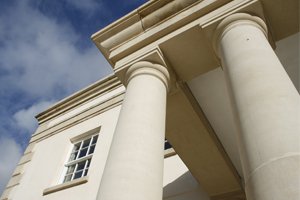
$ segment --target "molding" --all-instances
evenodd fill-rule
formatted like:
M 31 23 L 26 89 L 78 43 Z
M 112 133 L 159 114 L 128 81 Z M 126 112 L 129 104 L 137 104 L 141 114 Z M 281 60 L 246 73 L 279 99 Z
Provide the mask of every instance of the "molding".
M 183 10 L 197 2 L 201 2 L 204 0 L 157 0 L 155 1 L 150 1 L 146 3 L 130 13 L 108 26 L 92 35 L 91 38 L 103 54 L 108 58 L 111 49 L 115 48 L 121 44 L 143 33 L 152 27 L 157 25 L 177 14 L 179 12 Z
M 85 131 L 85 132 L 70 139 L 71 144 L 72 143 L 76 143 L 87 138 L 91 137 L 93 135 L 100 134 L 101 126 L 99 126 L 90 130 Z
M 167 158 L 172 156 L 177 155 L 177 154 L 174 149 L 175 148 L 169 148 L 171 149 L 164 150 L 164 158 Z
M 33 152 L 33 148 L 35 147 L 35 143 L 30 143 L 27 147 L 24 153 L 25 154 Z
M 234 28 L 234 27 L 242 25 L 246 25 L 253 26 L 261 30 L 262 32 L 266 37 L 267 40 L 268 38 L 268 31 L 267 26 L 264 21 L 264 20 L 258 17 L 245 13 L 236 13 L 227 17 L 220 22 L 217 27 L 214 34 L 213 39 L 213 47 L 215 51 L 215 52 L 219 57 L 219 45 L 221 40 L 227 32 Z
M 23 164 L 19 165 L 18 164 L 14 171 L 12 175 L 12 177 L 20 175 L 23 171 Z
M 98 104 L 91 108 L 58 124 L 52 127 L 46 128 L 36 134 L 31 138 L 30 143 L 35 142 L 39 142 L 45 139 L 61 132 L 69 128 L 89 119 L 102 113 L 106 112 L 106 111 L 111 109 L 122 104 L 124 97 L 124 93 L 122 93 L 103 103 Z
M 6 189 L 8 189 L 20 184 L 20 181 L 22 177 L 22 174 L 19 174 L 19 175 L 12 177 L 9 181 L 6 187 Z
M 116 74 L 124 85 L 126 85 L 127 80 L 126 79 L 126 71 L 133 65 L 139 62 L 144 61 L 161 65 L 167 68 L 168 68 L 167 63 L 166 63 L 162 53 L 159 48 L 156 47 L 156 48 L 148 50 L 147 51 L 142 53 L 137 56 L 136 57 L 125 60 L 122 60 L 122 62 L 118 62 L 115 67 L 114 70 Z
M 18 164 L 18 166 L 21 165 L 26 164 L 24 163 L 30 162 L 32 158 L 34 153 L 33 152 L 29 152 L 29 153 L 24 154 L 21 158 Z
M 151 75 L 161 80 L 164 84 L 167 90 L 169 89 L 169 86 L 170 76 L 168 71 L 167 68 L 161 65 L 145 61 L 141 61 L 134 64 L 130 67 L 129 68 L 126 73 L 126 86 L 130 81 L 131 79 L 139 75 L 146 74 Z
M 44 123 L 69 111 L 95 98 L 99 95 L 102 95 L 122 85 L 118 78 L 113 74 L 103 79 L 96 82 L 96 83 L 92 84 L 85 88 L 64 99 L 55 104 L 46 110 L 37 115 L 36 116 L 36 120 L 37 119 L 40 125 Z M 36 132 L 34 135 L 37 134 Z
M 13 191 L 13 187 L 9 188 L 5 188 L 3 192 L 1 198 L 0 196 L 0 200 L 9 200 L 9 195 L 11 191 L 12 189 Z
M 88 176 L 87 176 L 77 179 L 67 182 L 54 186 L 47 188 L 43 191 L 43 196 L 56 192 L 72 187 L 83 184 L 88 182 Z
M 151 1 L 147 3 L 114 23 L 92 35 L 92 39 L 95 44 L 112 66 L 119 60 L 124 57 L 160 38 L 185 25 L 192 21 L 221 6 L 231 1 L 232 0 L 159 0 L 155 1 Z
M 13 173 L 1 197 L 1 200 L 9 199 L 8 198 L 8 197 L 12 189 L 13 188 L 18 185 L 19 185 L 23 175 L 24 171 L 24 166 L 32 160 L 33 154 L 34 152 L 32 151 L 35 145 L 35 143 L 30 143 L 32 144 L 29 144 L 20 160 Z M 5 199 L 2 199 L 3 198 Z
M 147 51 L 135 56 L 128 59 L 122 60 L 120 62 L 116 63 L 116 65 L 114 69 L 116 74 L 124 85 L 127 85 L 128 81 L 128 72 L 131 67 L 131 66 L 135 65 L 140 62 L 147 62 L 152 63 L 152 67 L 148 64 L 146 65 L 152 68 L 157 68 L 158 65 L 165 67 L 168 72 L 163 72 L 163 73 L 168 80 L 169 81 L 164 81 L 162 77 L 161 80 L 165 83 L 167 90 L 168 88 L 169 93 L 171 93 L 177 90 L 177 86 L 176 83 L 177 77 L 175 73 L 168 62 L 163 55 L 160 49 L 161 48 L 156 47 L 152 49 L 148 49 Z

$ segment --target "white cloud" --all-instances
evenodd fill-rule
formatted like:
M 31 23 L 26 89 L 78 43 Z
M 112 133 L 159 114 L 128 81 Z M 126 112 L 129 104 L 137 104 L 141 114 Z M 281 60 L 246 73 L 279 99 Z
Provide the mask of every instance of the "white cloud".
M 34 115 L 39 112 L 52 103 L 50 100 L 60 98 L 77 90 L 92 82 L 97 80 L 108 74 L 111 70 L 104 58 L 95 46 L 80 48 L 80 33 L 69 24 L 46 16 L 38 10 L 30 6 L 30 0 L 14 1 L 13 7 L 7 7 L 0 12 L 0 94 L 6 97 L 1 99 L 6 104 L 2 106 L 7 110 L 1 118 L 7 123 L 0 122 L 0 132 L 0 145 L 1 149 L 0 162 L 0 195 L 21 155 L 21 148 L 12 138 L 8 138 L 8 134 L 13 134 L 10 129 L 7 128 L 10 124 L 7 114 L 12 111 L 14 113 L 12 123 L 22 129 L 32 133 L 36 126 Z M 33 98 L 41 101 L 28 108 L 21 109 L 15 112 L 16 107 L 22 107 L 21 103 L 32 101 Z M 14 133 L 18 142 L 27 136 Z M 87 10 L 93 6 L 93 3 L 88 3 L 81 8 Z M 7 98 L 7 91 L 13 94 L 11 98 Z M 74 5 L 80 6 L 77 1 Z
M 0 137 L 1 156 L 0 157 L 0 195 L 6 186 L 8 184 L 7 183 L 11 176 L 22 154 L 22 151 L 20 147 L 13 139 L 5 137 Z
M 18 127 L 23 130 L 26 130 L 27 133 L 32 134 L 36 128 L 37 126 L 37 122 L 34 117 L 34 116 L 47 108 L 55 102 L 49 101 L 43 101 L 38 103 L 37 103 L 26 109 L 19 110 L 19 111 L 15 113 L 13 117 Z
M 55 95 L 63 93 L 70 93 L 81 88 L 91 82 L 99 79 L 110 72 L 111 70 L 104 58 L 94 45 L 87 48 L 80 48 L 77 46 L 80 38 L 78 33 L 67 23 L 60 23 L 44 15 L 31 7 L 25 2 L 19 3 L 15 6 L 13 11 L 8 11 L 0 17 L 0 44 L 3 43 L 0 49 L 0 66 L 9 72 L 5 78 L 11 86 L 17 88 L 34 97 L 43 97 Z

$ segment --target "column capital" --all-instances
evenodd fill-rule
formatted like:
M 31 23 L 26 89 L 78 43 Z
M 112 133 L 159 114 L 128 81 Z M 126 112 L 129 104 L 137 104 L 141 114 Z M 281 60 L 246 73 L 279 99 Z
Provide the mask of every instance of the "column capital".
M 248 25 L 253 26 L 261 30 L 266 37 L 267 39 L 268 37 L 268 33 L 267 26 L 264 21 L 264 20 L 259 17 L 250 15 L 251 14 L 243 13 L 235 13 L 225 18 L 220 22 L 215 31 L 213 38 L 213 47 L 215 51 L 215 52 L 219 57 L 219 45 L 220 41 L 225 34 L 233 28 L 237 26 L 244 25 Z
M 159 64 L 152 63 L 147 61 L 140 61 L 136 63 L 135 63 L 129 67 L 126 73 L 125 78 L 125 84 L 128 85 L 129 81 L 133 78 L 139 75 L 146 74 L 154 76 L 159 79 L 163 82 L 167 90 L 169 89 L 170 75 L 167 68 Z

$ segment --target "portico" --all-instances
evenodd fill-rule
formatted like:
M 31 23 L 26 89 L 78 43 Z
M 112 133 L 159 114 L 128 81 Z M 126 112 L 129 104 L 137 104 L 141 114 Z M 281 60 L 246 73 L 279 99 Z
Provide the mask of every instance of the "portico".
M 151 1 L 113 24 L 93 35 L 92 39 L 111 64 L 118 77 L 127 87 L 126 93 L 98 194 L 98 200 L 158 200 L 162 198 L 163 146 L 165 135 L 193 175 L 212 199 L 246 199 L 250 200 L 295 199 L 299 198 L 300 157 L 299 140 L 300 99 L 298 93 L 272 48 L 275 40 L 298 31 L 294 22 L 272 24 L 274 17 L 271 7 L 266 8 L 266 14 L 259 1 L 194 1 Z M 230 115 L 237 132 L 227 136 L 228 143 L 222 139 L 195 96 L 190 86 L 192 80 L 221 66 L 227 84 Z M 278 32 L 272 34 L 266 24 L 271 24 L 273 30 L 286 29 L 286 32 Z M 298 11 L 289 6 L 291 18 Z M 237 147 L 230 147 L 229 143 L 234 143 Z M 263 1 L 264 5 L 269 5 L 269 1 Z M 243 168 L 239 170 L 239 162 Z M 271 20 L 266 22 L 265 17 Z

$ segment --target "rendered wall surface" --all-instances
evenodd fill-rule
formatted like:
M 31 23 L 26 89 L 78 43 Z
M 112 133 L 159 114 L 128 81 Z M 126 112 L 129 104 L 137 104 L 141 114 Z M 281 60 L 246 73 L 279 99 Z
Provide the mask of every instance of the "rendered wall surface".
M 42 199 L 46 200 L 77 199 L 94 200 L 97 194 L 113 135 L 121 107 L 120 105 L 101 114 L 69 128 L 59 133 L 40 141 L 35 145 L 33 150 L 34 154 L 32 159 L 24 169 L 24 174 L 18 187 L 11 191 L 10 196 L 12 200 L 23 200 Z M 73 146 L 70 140 L 75 137 L 79 136 L 100 126 L 99 137 L 93 157 L 88 175 L 88 182 L 68 188 L 44 195 L 43 191 L 51 187 L 59 185 L 62 181 L 64 173 L 64 165 L 70 155 Z M 164 161 L 164 199 L 175 200 L 183 200 L 187 199 L 194 200 L 199 199 L 204 200 L 209 199 L 206 194 L 201 188 L 178 155 L 167 157 Z
M 117 120 L 120 108 L 120 105 L 104 113 L 65 130 L 36 144 L 34 151 L 34 157 L 25 170 L 25 172 L 20 184 L 16 191 L 10 196 L 15 200 L 22 200 L 45 199 L 53 200 L 70 199 L 79 200 L 83 199 L 90 200 L 95 199 L 108 152 Z M 64 164 L 69 157 L 72 146 L 70 139 L 100 126 L 101 126 L 98 140 L 88 175 L 88 182 L 83 184 L 42 196 L 45 189 L 59 184 L 63 175 Z
M 171 157 L 165 158 L 164 163 L 164 181 L 163 179 L 164 188 L 163 192 L 164 196 L 163 200 L 208 200 L 209 198 L 206 192 L 202 190 L 201 186 L 198 183 L 187 168 L 178 155 L 176 155 Z

